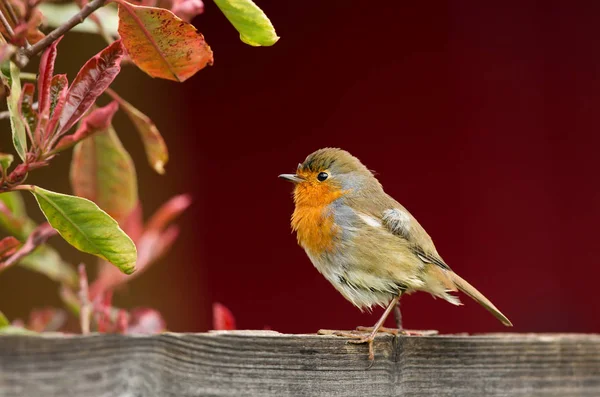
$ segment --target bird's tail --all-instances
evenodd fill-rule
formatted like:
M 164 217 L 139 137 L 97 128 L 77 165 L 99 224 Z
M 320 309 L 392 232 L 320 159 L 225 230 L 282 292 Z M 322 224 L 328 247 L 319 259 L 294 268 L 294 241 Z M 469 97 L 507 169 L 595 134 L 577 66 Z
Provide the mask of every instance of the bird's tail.
M 506 326 L 513 326 L 509 319 L 496 308 L 495 305 L 474 287 L 465 280 L 455 273 L 449 270 L 448 274 L 453 282 L 459 290 L 466 294 L 484 307 Z

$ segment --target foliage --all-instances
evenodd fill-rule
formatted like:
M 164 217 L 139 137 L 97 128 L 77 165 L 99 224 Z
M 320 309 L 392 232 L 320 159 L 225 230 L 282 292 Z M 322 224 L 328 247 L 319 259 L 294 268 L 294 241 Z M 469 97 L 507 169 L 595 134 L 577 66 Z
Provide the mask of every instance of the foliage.
M 142 141 L 150 166 L 159 174 L 164 175 L 169 156 L 165 140 L 152 120 L 109 87 L 118 76 L 125 59 L 152 77 L 183 82 L 213 62 L 213 51 L 190 21 L 205 10 L 202 0 L 98 0 L 57 3 L 50 0 L 0 0 L 0 98 L 5 98 L 15 153 L 0 153 L 0 228 L 5 236 L 0 241 L 0 272 L 14 266 L 20 266 L 43 275 L 60 284 L 60 295 L 66 309 L 48 308 L 33 310 L 27 322 L 16 320 L 10 321 L 0 311 L 0 333 L 18 333 L 59 331 L 64 329 L 69 313 L 79 317 L 82 332 L 156 333 L 167 329 L 160 313 L 146 307 L 129 311 L 111 306 L 113 291 L 140 274 L 159 258 L 166 254 L 180 232 L 171 222 L 192 203 L 188 195 L 176 196 L 163 205 L 147 222 L 143 221 L 134 163 L 112 125 L 112 117 L 120 110 L 127 115 Z M 279 39 L 269 19 L 252 0 L 215 0 L 217 6 L 238 31 L 243 42 L 253 46 L 271 46 Z M 87 61 L 70 84 L 65 74 L 54 74 L 54 63 L 60 56 L 58 46 L 62 36 L 72 30 L 101 35 L 108 45 Z M 24 184 L 29 173 L 50 163 L 59 153 L 73 149 L 70 177 L 73 195 L 59 193 L 37 186 Z M 46 242 L 58 234 L 74 248 L 97 257 L 98 275 L 89 285 L 86 268 L 82 263 L 77 270 Z M 47 221 L 39 225 L 27 215 L 21 193 L 26 191 L 33 195 Z M 233 317 L 224 306 L 216 305 L 216 328 L 235 328 Z M 40 54 L 38 73 L 35 79 L 20 70 Z M 101 108 L 95 103 L 104 93 L 114 100 Z

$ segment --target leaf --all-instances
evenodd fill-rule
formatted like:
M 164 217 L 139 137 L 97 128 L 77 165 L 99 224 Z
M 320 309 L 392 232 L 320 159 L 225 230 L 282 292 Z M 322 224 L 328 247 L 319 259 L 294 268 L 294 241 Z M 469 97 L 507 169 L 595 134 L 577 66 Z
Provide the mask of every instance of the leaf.
M 22 198 L 20 192 L 6 192 L 1 194 L 0 195 L 0 225 L 7 233 L 16 237 L 21 241 L 25 241 L 31 232 L 36 228 L 36 223 L 27 216 Z
M 63 37 L 61 36 L 48 47 L 43 53 L 40 60 L 38 79 L 38 108 L 41 113 L 45 111 L 46 107 L 49 107 L 50 103 L 50 94 L 51 86 L 54 70 L 54 65 L 57 54 L 57 46 Z
M 41 209 L 48 221 L 68 243 L 81 251 L 95 255 L 112 263 L 125 273 L 130 274 L 134 271 L 137 254 L 135 246 L 129 237 L 122 231 L 117 222 L 95 204 L 87 199 L 49 191 L 36 186 L 31 186 L 30 191 L 35 197 Z
M 119 102 L 123 111 L 125 112 L 134 125 L 140 136 L 144 145 L 147 158 L 152 168 L 161 175 L 165 172 L 164 167 L 169 158 L 168 150 L 163 138 L 156 126 L 151 119 L 128 102 L 123 99 L 113 91 L 109 89 L 108 93 Z
M 204 12 L 204 5 L 202 0 L 173 0 L 171 11 L 180 18 L 185 21 L 189 22 L 196 16 Z
M 35 131 L 37 127 L 38 121 L 38 114 L 33 108 L 33 101 L 35 86 L 30 83 L 26 83 L 23 87 L 21 96 L 19 102 L 19 112 L 22 117 L 26 122 L 25 127 L 31 132 Z
M 77 273 L 71 265 L 63 261 L 63 260 L 55 249 L 47 245 L 42 245 L 34 251 L 20 260 L 19 265 L 29 270 L 42 274 L 55 281 L 73 288 L 77 287 L 78 280 Z
M 144 308 L 136 308 L 131 311 L 128 326 L 125 333 L 128 334 L 157 334 L 166 331 L 166 324 L 160 313 L 154 309 Z
M 251 0 L 215 0 L 216 4 L 227 18 L 240 34 L 241 41 L 252 46 L 273 46 L 279 39 L 271 22 L 262 10 Z
M 0 334 L 5 335 L 7 334 L 10 335 L 14 334 L 19 335 L 36 335 L 36 333 L 25 328 L 16 326 L 8 325 L 9 326 L 0 327 Z
M 95 109 L 87 116 L 82 121 L 80 126 L 75 133 L 64 137 L 60 140 L 52 152 L 56 152 L 64 150 L 95 133 L 105 130 L 110 126 L 113 117 L 119 106 L 117 102 L 113 101 L 107 106 Z
M 65 74 L 61 74 L 53 76 L 50 86 L 50 107 L 48 116 L 50 119 L 47 128 L 47 136 L 54 136 L 55 130 L 58 124 L 60 116 L 65 105 L 68 92 L 68 81 Z
M 67 315 L 64 310 L 48 307 L 50 308 L 35 309 L 30 312 L 29 319 L 27 325 L 27 329 L 36 332 L 56 332 L 66 323 Z
M 16 47 L 10 44 L 5 43 L 1 43 L 0 46 L 0 63 L 4 63 L 5 61 L 9 60 L 16 51 L 17 49 Z
M 0 311 L 0 328 L 6 327 L 10 325 L 10 323 L 4 314 Z
M 213 303 L 213 330 L 236 330 L 236 324 L 235 319 L 231 311 L 227 307 L 222 304 L 218 303 Z
M 7 170 L 13 162 L 14 158 L 12 154 L 0 153 L 0 168 L 2 169 L 2 173 L 5 175 L 7 174 Z
M 60 4 L 47 2 L 43 2 L 38 7 L 46 19 L 46 26 L 57 28 L 80 11 L 79 6 L 73 2 L 65 4 Z M 92 15 L 98 16 L 101 21 L 104 31 L 113 37 L 117 37 L 118 19 L 116 8 L 109 5 L 96 10 Z M 71 31 L 87 33 L 99 33 L 97 25 L 88 19 L 85 20 L 71 29 Z
M 120 71 L 120 64 L 124 54 L 124 48 L 120 39 L 111 44 L 89 60 L 81 69 L 72 84 L 68 91 L 66 102 L 59 119 L 59 127 L 58 134 L 61 135 L 68 131 L 83 115 L 94 103 L 97 97 L 103 93 L 105 89 L 109 86 Z
M 20 97 L 21 95 L 20 74 L 20 70 L 13 62 L 9 62 L 9 71 L 4 68 L 2 70 L 3 75 L 8 79 L 10 88 L 10 94 L 7 99 L 7 104 L 10 116 L 13 144 L 20 158 L 25 162 L 25 156 L 27 152 L 26 129 L 24 120 L 21 117 L 18 111 Z
M 136 206 L 138 199 L 137 181 L 135 169 L 132 159 L 122 145 L 113 128 L 110 126 L 105 129 L 97 132 L 91 137 L 79 143 L 74 150 L 71 166 L 70 177 L 74 194 L 89 199 L 95 203 L 119 222 L 123 222 Z
M 120 20 L 119 25 L 119 33 L 130 57 L 138 67 L 151 76 L 176 81 L 183 82 L 207 65 L 213 65 L 213 54 L 203 37 L 193 25 L 183 21 L 168 10 L 141 6 L 136 6 L 121 0 L 118 11 Z
M 19 240 L 12 236 L 8 236 L 0 240 L 0 257 L 5 257 L 10 255 L 15 252 L 18 247 L 21 246 L 21 242 Z

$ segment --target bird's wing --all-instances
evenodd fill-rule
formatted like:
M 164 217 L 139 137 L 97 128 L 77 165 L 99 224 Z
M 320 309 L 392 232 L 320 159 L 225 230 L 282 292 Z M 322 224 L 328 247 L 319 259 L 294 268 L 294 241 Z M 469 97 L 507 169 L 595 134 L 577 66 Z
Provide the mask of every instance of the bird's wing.
M 411 243 L 411 250 L 425 263 L 429 263 L 434 264 L 446 270 L 450 270 L 449 266 L 445 263 L 436 250 L 432 240 L 423 228 L 409 212 L 399 204 L 391 208 L 385 209 L 381 215 L 382 225 L 391 233 L 407 240 Z

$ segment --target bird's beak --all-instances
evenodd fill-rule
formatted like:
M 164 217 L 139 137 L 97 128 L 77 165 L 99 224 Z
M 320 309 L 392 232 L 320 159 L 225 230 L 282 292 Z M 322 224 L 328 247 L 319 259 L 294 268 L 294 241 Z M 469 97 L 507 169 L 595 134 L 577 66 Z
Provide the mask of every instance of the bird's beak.
M 278 177 L 285 179 L 294 183 L 300 183 L 304 181 L 304 179 L 294 174 L 282 174 Z

